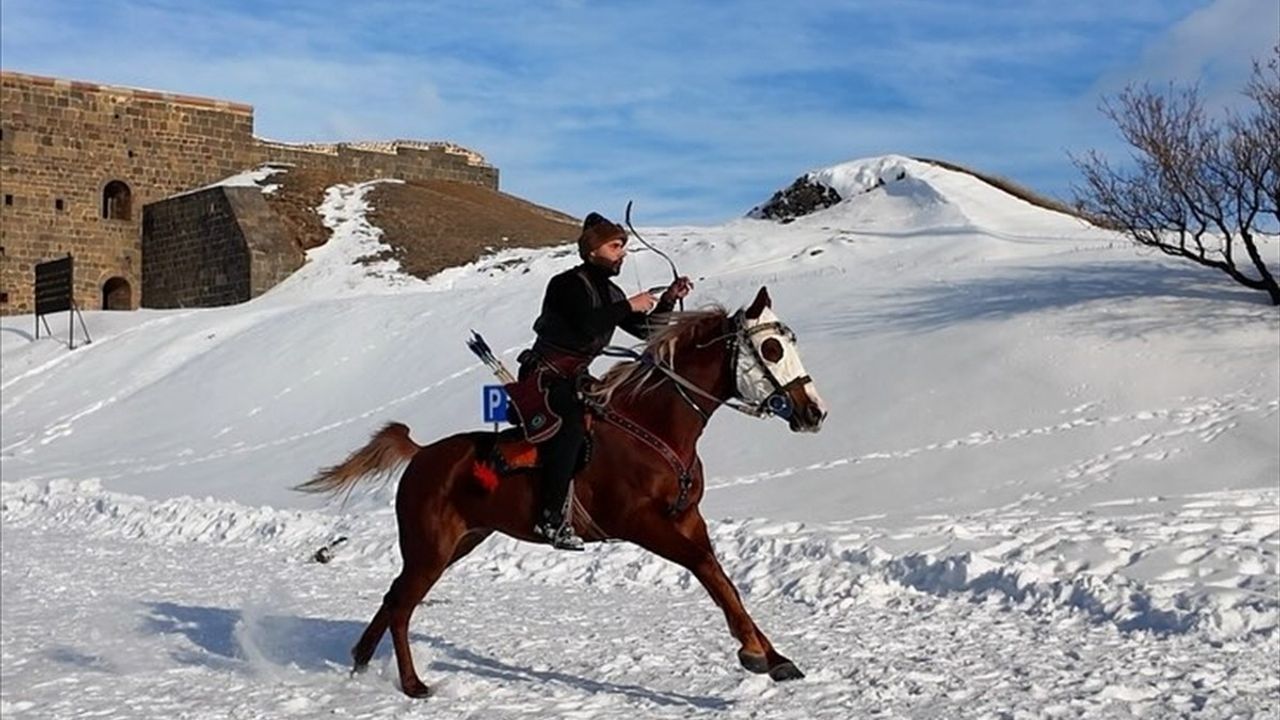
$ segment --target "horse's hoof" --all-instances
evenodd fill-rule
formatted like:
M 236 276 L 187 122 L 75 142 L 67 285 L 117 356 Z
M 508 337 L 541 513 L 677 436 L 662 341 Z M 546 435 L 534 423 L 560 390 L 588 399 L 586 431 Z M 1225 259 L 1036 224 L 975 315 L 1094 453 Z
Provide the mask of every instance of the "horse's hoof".
M 804 678 L 806 676 L 791 661 L 785 661 L 768 670 L 769 676 L 776 681 L 786 681 Z
M 358 647 L 352 649 L 350 656 L 352 660 L 352 674 L 363 673 L 366 669 L 373 656 L 373 651 L 364 652 Z
M 413 698 L 427 698 L 430 694 L 430 688 L 420 681 L 415 681 L 411 683 L 402 683 L 402 688 L 405 694 Z
M 753 673 L 760 674 L 764 674 L 770 671 L 766 657 L 762 654 L 751 654 L 739 649 L 738 654 L 738 658 L 742 667 Z

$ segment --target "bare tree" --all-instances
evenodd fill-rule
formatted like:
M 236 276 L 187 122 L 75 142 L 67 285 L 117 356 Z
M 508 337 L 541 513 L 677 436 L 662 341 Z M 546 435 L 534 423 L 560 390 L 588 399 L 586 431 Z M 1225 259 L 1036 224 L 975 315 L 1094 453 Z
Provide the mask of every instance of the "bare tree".
M 1280 49 L 1278 45 L 1267 63 L 1256 62 L 1243 94 L 1250 100 L 1244 112 L 1227 112 L 1218 120 L 1207 115 L 1196 87 L 1158 91 L 1148 86 L 1130 86 L 1113 99 L 1104 99 L 1102 108 L 1133 150 L 1133 167 L 1120 171 L 1094 150 L 1071 160 L 1083 174 L 1083 186 L 1072 186 L 1079 211 L 1102 225 L 1122 232 L 1138 243 L 1224 272 L 1246 287 L 1267 292 L 1273 304 L 1280 305 L 1275 250 L 1265 245 L 1277 241 L 1280 224 Z

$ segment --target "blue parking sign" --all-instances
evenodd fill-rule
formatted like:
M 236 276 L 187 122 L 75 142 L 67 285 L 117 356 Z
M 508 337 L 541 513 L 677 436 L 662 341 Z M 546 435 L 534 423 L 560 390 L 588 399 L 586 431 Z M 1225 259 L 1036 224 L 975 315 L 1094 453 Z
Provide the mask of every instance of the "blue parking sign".
M 507 421 L 508 396 L 503 385 L 484 385 L 483 390 L 483 403 L 484 423 L 501 423 Z

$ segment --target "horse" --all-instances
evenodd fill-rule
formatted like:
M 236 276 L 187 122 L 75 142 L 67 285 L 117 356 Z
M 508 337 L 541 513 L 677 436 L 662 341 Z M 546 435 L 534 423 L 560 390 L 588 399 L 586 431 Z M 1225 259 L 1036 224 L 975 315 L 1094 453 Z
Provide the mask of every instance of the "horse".
M 718 562 L 698 506 L 704 491 L 704 471 L 695 446 L 710 417 L 719 407 L 729 406 L 755 416 L 784 417 L 793 432 L 818 432 L 828 413 L 801 361 L 794 333 L 773 314 L 767 289 L 762 286 L 752 304 L 732 315 L 720 307 L 670 314 L 649 337 L 637 359 L 617 364 L 582 395 L 593 416 L 591 458 L 576 473 L 571 494 L 575 530 L 588 542 L 625 539 L 691 571 L 723 611 L 730 631 L 739 643 L 738 658 L 744 669 L 782 681 L 804 677 L 794 663 L 776 650 L 745 609 L 738 592 Z M 352 651 L 354 673 L 365 670 L 386 630 L 390 628 L 402 692 L 412 697 L 426 697 L 430 691 L 415 671 L 407 631 L 412 613 L 444 572 L 496 531 L 529 542 L 547 542 L 533 531 L 539 488 L 537 468 L 497 473 L 487 461 L 499 447 L 528 446 L 517 427 L 499 432 L 463 432 L 423 446 L 411 440 L 408 426 L 392 421 L 338 465 L 323 469 L 296 489 L 314 493 L 349 493 L 360 479 L 402 469 L 394 502 L 403 567 Z

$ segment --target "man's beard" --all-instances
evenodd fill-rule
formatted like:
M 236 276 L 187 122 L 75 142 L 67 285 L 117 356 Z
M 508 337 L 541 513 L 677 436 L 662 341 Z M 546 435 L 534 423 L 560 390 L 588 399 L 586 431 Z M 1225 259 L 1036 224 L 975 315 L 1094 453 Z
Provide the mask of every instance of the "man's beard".
M 603 258 L 596 257 L 591 259 L 592 264 L 604 271 L 607 275 L 614 277 L 620 274 L 624 259 L 622 258 L 615 261 L 610 261 Z

